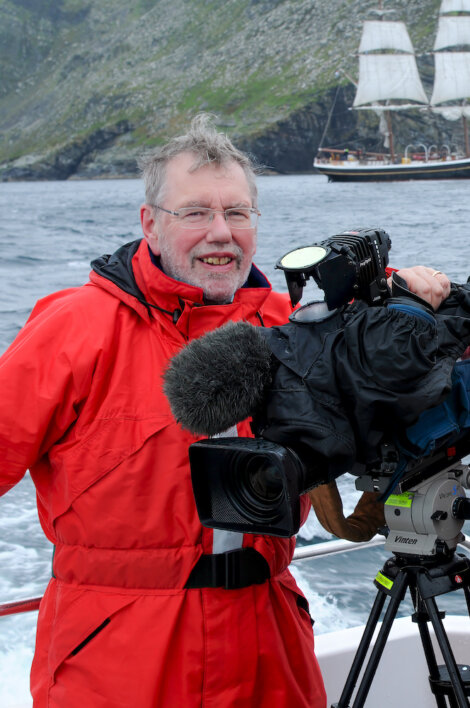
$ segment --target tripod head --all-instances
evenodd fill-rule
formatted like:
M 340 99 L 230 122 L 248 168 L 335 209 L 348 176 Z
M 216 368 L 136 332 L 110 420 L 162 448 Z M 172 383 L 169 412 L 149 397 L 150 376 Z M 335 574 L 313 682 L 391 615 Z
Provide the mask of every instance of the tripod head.
M 452 554 L 462 537 L 461 530 L 465 519 L 470 519 L 470 500 L 466 499 L 464 486 L 469 489 L 469 467 L 459 462 L 451 465 L 445 470 L 411 488 L 407 492 L 390 495 L 385 503 L 385 518 L 389 529 L 389 533 L 385 544 L 385 549 L 398 554 L 410 554 L 422 556 L 439 556 Z
M 385 493 L 385 515 L 388 531 L 385 549 L 395 554 L 428 558 L 452 555 L 462 538 L 461 530 L 465 520 L 470 519 L 470 500 L 466 496 L 465 489 L 470 489 L 470 466 L 462 462 L 462 458 L 470 453 L 470 440 L 466 437 L 452 445 L 445 447 L 429 457 L 411 461 L 400 471 L 400 458 L 396 449 L 391 445 L 385 446 L 384 455 L 380 468 L 358 478 L 355 485 L 359 490 Z M 400 477 L 392 493 L 388 494 L 398 469 Z

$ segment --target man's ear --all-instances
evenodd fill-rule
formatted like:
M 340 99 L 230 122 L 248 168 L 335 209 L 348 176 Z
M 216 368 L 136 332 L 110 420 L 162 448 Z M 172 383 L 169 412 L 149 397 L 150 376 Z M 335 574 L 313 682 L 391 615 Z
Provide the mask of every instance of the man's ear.
M 152 252 L 156 256 L 160 255 L 157 220 L 155 214 L 155 210 L 150 204 L 143 204 L 140 209 L 140 216 L 143 234 Z

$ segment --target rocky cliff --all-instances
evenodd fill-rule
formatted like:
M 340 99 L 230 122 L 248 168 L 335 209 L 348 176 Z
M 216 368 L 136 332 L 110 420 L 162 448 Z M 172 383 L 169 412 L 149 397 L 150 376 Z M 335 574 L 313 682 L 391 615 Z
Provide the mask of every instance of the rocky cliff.
M 377 0 L 133 0 L 0 0 L 0 179 L 66 179 L 72 177 L 128 176 L 136 174 L 136 156 L 186 127 L 192 115 L 203 109 L 217 114 L 219 126 L 267 167 L 280 172 L 309 171 L 320 140 L 325 144 L 378 149 L 381 145 L 376 116 L 348 110 L 355 92 L 351 79 L 357 77 L 357 52 L 362 22 Z M 394 0 L 395 17 L 406 21 L 418 58 L 425 85 L 432 81 L 433 61 L 430 52 L 436 27 L 439 0 Z M 458 126 L 416 112 L 399 123 L 396 143 L 422 142 L 438 144 L 458 140 Z

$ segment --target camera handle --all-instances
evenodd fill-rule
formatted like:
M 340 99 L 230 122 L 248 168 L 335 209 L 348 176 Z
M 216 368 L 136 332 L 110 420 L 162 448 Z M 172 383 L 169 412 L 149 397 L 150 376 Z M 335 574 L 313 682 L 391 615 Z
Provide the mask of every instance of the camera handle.
M 445 696 L 449 697 L 451 708 L 469 708 L 468 697 L 470 693 L 470 666 L 457 665 L 442 621 L 445 613 L 439 611 L 434 597 L 458 589 L 464 590 L 468 612 L 470 616 L 470 561 L 466 556 L 456 555 L 449 561 L 439 562 L 397 555 L 388 560 L 374 581 L 378 591 L 339 702 L 330 708 L 349 708 L 349 703 L 365 660 L 387 596 L 390 598 L 381 627 L 351 708 L 363 708 L 396 614 L 408 588 L 410 592 L 415 611 L 411 619 L 418 624 L 420 637 L 428 667 L 430 687 L 436 699 L 437 708 L 447 708 Z M 427 621 L 432 623 L 438 644 L 446 666 L 438 666 L 432 644 Z

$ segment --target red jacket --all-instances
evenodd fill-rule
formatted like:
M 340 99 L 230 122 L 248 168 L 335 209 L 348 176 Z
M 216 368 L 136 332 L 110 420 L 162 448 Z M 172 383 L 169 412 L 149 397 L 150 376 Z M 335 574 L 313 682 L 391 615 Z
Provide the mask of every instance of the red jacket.
M 0 380 L 5 409 L 0 421 L 1 491 L 6 492 L 29 468 L 36 487 L 40 520 L 47 537 L 55 544 L 54 573 L 40 608 L 36 649 L 31 681 L 35 707 L 148 708 L 159 706 L 289 708 L 326 705 L 323 686 L 314 654 L 310 616 L 296 603 L 300 593 L 287 567 L 293 554 L 294 540 L 245 535 L 242 545 L 255 547 L 270 564 L 271 580 L 234 591 L 216 588 L 184 590 L 185 582 L 200 555 L 214 552 L 212 530 L 200 526 L 192 494 L 187 449 L 195 439 L 176 424 L 162 390 L 162 373 L 169 358 L 190 340 L 230 320 L 241 319 L 268 326 L 286 321 L 291 309 L 286 297 L 273 292 L 260 272 L 252 269 L 253 287 L 240 288 L 231 305 L 203 305 L 201 289 L 171 280 L 151 261 L 145 241 L 126 245 L 111 257 L 96 261 L 87 286 L 55 293 L 38 303 L 25 327 L 0 361 Z M 238 425 L 239 435 L 250 435 L 247 422 Z

